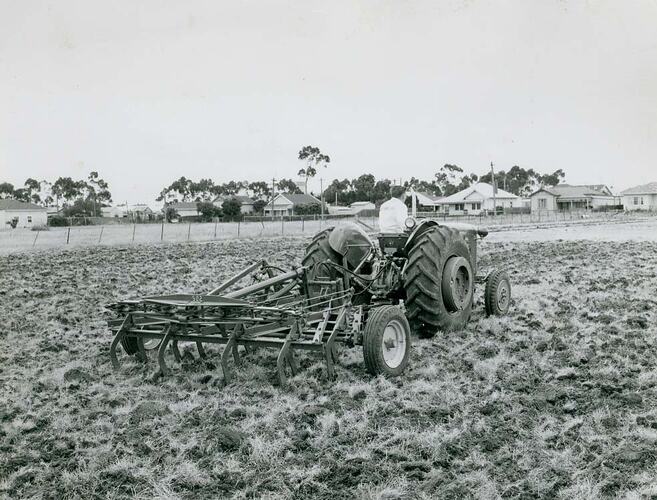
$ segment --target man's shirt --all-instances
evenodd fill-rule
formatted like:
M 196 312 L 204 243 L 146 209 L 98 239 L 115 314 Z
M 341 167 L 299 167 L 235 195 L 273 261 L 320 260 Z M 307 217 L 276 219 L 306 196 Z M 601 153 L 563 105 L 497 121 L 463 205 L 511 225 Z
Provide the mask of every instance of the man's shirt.
M 405 204 L 397 198 L 392 198 L 381 205 L 379 213 L 379 225 L 381 233 L 402 233 L 405 228 L 405 221 L 408 216 L 408 210 Z

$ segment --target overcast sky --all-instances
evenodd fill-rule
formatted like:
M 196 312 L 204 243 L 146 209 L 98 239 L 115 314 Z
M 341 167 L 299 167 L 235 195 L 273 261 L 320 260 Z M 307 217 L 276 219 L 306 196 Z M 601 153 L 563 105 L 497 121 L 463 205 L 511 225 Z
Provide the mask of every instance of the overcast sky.
M 95 169 L 108 181 L 116 202 L 152 202 L 161 188 L 182 175 L 196 179 L 208 176 L 218 183 L 234 179 L 256 180 L 295 176 L 300 166 L 296 156 L 303 144 L 317 145 L 332 158 L 329 168 L 319 173 L 325 179 L 352 177 L 369 172 L 378 177 L 431 178 L 443 163 L 456 163 L 468 172 L 484 173 L 492 160 L 500 170 L 516 164 L 543 172 L 565 169 L 569 183 L 605 183 L 618 189 L 657 180 L 657 2 L 653 1 L 382 1 L 189 1 L 20 1 L 0 0 L 0 179 L 21 185 L 27 177 L 53 180 L 61 175 L 82 178 Z

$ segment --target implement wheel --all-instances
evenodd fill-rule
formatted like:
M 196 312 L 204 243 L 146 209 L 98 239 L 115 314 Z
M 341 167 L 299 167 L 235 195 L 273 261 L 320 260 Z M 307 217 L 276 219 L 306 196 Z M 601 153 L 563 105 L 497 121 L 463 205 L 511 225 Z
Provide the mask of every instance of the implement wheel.
M 130 337 L 124 336 L 121 340 L 121 345 L 126 353 L 126 354 L 130 355 L 134 355 L 139 352 L 138 339 L 134 337 Z M 158 349 L 161 341 L 160 339 L 149 339 L 144 341 L 143 342 L 145 351 L 153 350 Z
M 507 273 L 503 270 L 499 269 L 491 272 L 486 279 L 485 293 L 484 296 L 486 316 L 497 315 L 505 315 L 509 309 L 511 297 L 511 289 L 510 280 Z
M 418 238 L 409 252 L 404 281 L 404 288 L 406 292 L 406 305 L 408 318 L 413 329 L 422 337 L 433 337 L 438 330 L 451 331 L 462 329 L 466 324 L 471 313 L 474 284 L 474 276 L 469 248 L 460 233 L 455 229 L 442 226 L 436 226 L 429 229 Z
M 372 375 L 397 376 L 401 374 L 408 365 L 411 345 L 410 332 L 410 326 L 405 316 L 398 306 L 386 305 L 371 309 L 363 332 L 363 349 L 364 361 L 367 369 Z

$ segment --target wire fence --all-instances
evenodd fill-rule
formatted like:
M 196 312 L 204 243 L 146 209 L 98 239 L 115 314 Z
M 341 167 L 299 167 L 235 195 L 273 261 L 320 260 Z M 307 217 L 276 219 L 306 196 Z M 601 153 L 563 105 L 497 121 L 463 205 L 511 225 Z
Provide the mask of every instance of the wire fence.
M 327 227 L 358 222 L 367 230 L 378 231 L 378 218 L 374 216 L 368 217 L 343 217 L 331 219 L 311 216 L 281 218 L 276 220 L 266 219 L 253 219 L 236 222 L 223 222 L 201 223 L 197 222 L 169 223 L 145 223 L 52 227 L 36 230 L 22 228 L 0 231 L 0 252 L 4 253 L 32 248 L 47 248 L 71 246 L 118 245 L 147 243 L 192 242 L 281 236 L 312 235 Z M 596 212 L 578 210 L 574 211 L 543 211 L 531 213 L 513 213 L 493 215 L 477 215 L 445 216 L 432 213 L 419 213 L 418 218 L 430 218 L 440 222 L 473 224 L 478 227 L 499 228 L 503 226 L 514 226 L 568 223 L 576 221 L 595 221 L 636 219 L 650 214 L 640 214 L 636 212 Z

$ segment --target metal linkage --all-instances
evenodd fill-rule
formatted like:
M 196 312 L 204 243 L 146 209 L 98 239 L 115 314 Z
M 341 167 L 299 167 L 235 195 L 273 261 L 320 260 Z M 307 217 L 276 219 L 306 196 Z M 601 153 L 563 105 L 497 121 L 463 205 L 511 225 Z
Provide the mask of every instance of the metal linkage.
M 183 294 L 146 297 L 140 300 L 121 301 L 108 307 L 120 316 L 107 322 L 115 335 L 110 348 L 110 355 L 114 368 L 121 367 L 116 353 L 118 345 L 122 344 L 127 354 L 139 354 L 144 361 L 148 359 L 147 350 L 157 349 L 157 359 L 161 375 L 170 373 L 166 360 L 166 352 L 170 349 L 176 361 L 181 362 L 179 343 L 184 342 L 194 343 L 201 358 L 207 356 L 204 344 L 222 344 L 221 365 L 225 382 L 230 383 L 234 376 L 230 361 L 231 356 L 236 367 L 242 365 L 238 347 L 243 346 L 246 351 L 254 347 L 278 347 L 277 370 L 280 386 L 285 387 L 288 381 L 287 368 L 293 376 L 299 369 L 293 353 L 297 349 L 319 352 L 325 360 L 329 379 L 334 377 L 337 358 L 335 344 L 350 338 L 353 334 L 346 326 L 353 290 L 344 290 L 342 280 L 324 281 L 310 284 L 321 288 L 320 292 L 313 296 L 301 295 L 299 286 L 305 270 L 301 268 L 285 273 L 275 274 L 264 260 L 246 268 L 207 294 Z M 265 278 L 241 288 L 230 289 L 254 273 Z M 136 352 L 125 348 L 136 344 Z

